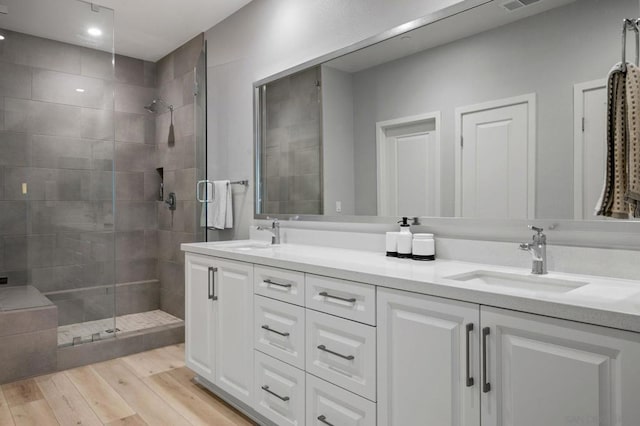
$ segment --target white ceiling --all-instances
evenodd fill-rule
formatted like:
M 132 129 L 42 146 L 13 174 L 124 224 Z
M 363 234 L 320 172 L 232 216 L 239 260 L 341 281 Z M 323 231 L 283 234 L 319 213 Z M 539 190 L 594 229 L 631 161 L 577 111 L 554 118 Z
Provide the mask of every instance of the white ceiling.
M 93 4 L 98 4 L 115 10 L 115 19 L 110 11 L 92 12 L 89 4 L 76 0 L 0 0 L 0 5 L 6 5 L 9 10 L 8 15 L 0 14 L 0 27 L 6 29 L 75 44 L 85 45 L 104 50 L 110 50 L 111 41 L 109 29 L 113 26 L 115 31 L 115 51 L 119 54 L 152 61 L 158 60 L 198 34 L 207 30 L 250 2 L 250 0 L 93 0 Z M 90 26 L 102 26 L 105 30 L 99 41 L 86 36 L 86 29 Z

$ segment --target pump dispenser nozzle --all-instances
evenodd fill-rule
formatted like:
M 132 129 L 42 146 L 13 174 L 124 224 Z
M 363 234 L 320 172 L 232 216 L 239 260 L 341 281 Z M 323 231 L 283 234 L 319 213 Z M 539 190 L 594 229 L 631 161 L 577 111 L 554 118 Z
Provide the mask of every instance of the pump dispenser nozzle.
M 404 227 L 408 227 L 410 226 L 408 222 L 408 217 L 402 217 L 402 219 L 396 223 L 400 223 L 401 225 L 399 226 Z

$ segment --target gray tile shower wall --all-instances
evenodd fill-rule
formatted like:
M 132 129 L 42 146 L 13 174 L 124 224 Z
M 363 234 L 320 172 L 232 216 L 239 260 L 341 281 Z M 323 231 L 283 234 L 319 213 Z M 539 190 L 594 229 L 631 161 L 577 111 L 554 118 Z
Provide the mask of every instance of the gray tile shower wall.
M 118 297 L 118 315 L 158 308 L 160 297 L 157 243 L 158 239 L 157 198 L 159 183 L 155 117 L 142 108 L 157 96 L 156 64 L 117 55 L 114 72 L 111 54 L 9 31 L 0 53 L 0 217 L 0 275 L 8 276 L 11 285 L 31 284 L 52 298 L 59 307 L 61 324 L 93 320 L 113 315 L 113 282 L 125 283 L 127 297 Z M 115 219 L 112 202 L 114 162 L 116 171 L 115 204 Z M 22 194 L 22 183 L 27 183 L 28 193 Z M 130 283 L 140 282 L 138 289 Z
M 162 203 L 158 203 L 158 252 L 159 274 L 161 290 L 160 297 L 161 309 L 177 317 L 184 318 L 184 257 L 179 248 L 180 243 L 196 241 L 196 213 L 195 196 L 196 162 L 193 85 L 194 81 L 194 69 L 203 46 L 203 35 L 201 34 L 157 62 L 158 93 L 160 98 L 174 106 L 174 122 L 175 144 L 168 143 L 168 135 L 170 124 L 170 112 L 164 112 L 157 115 L 155 137 L 158 154 L 157 167 L 162 167 L 164 171 L 165 194 L 175 191 L 177 200 L 177 209 L 172 212 Z M 149 193 L 147 188 L 144 193 Z
M 320 119 L 321 107 L 318 85 L 321 77 L 319 66 L 288 77 L 280 79 L 267 85 L 265 102 L 270 106 L 271 113 L 266 117 L 266 133 L 263 155 L 266 166 L 264 172 L 265 187 L 263 212 L 269 214 L 285 213 L 318 214 L 322 213 L 321 169 L 317 166 L 321 163 L 321 148 L 322 144 Z

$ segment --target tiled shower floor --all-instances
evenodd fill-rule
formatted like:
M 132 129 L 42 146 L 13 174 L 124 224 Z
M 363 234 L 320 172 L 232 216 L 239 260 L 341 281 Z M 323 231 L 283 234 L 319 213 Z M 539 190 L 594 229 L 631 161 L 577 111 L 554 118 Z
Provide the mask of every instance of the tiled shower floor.
M 182 323 L 182 320 L 172 315 L 161 310 L 151 311 L 126 315 L 116 317 L 116 326 L 119 333 L 126 333 L 156 327 Z M 83 342 L 91 341 L 91 336 L 96 333 L 100 333 L 100 339 L 112 338 L 115 334 L 107 332 L 107 330 L 112 330 L 114 325 L 113 318 L 66 325 L 58 327 L 58 346 L 66 346 L 72 344 L 74 337 L 81 337 Z

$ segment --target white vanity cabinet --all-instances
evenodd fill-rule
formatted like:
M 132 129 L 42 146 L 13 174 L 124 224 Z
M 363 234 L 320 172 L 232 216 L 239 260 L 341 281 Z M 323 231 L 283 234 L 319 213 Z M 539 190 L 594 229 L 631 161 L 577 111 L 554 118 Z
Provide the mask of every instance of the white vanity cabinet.
M 640 335 L 611 329 L 472 304 L 453 301 L 394 290 L 378 288 L 378 400 L 378 426 L 389 426 L 410 424 L 466 426 L 508 426 L 637 425 L 640 413 Z
M 186 257 L 186 365 L 235 399 L 234 403 L 259 419 L 259 423 L 296 426 L 324 426 L 328 425 L 379 426 L 436 425 L 441 426 L 636 426 L 640 424 L 640 333 L 628 332 L 351 281 L 190 253 Z
M 185 262 L 186 314 L 185 329 L 186 365 L 203 377 L 244 403 L 250 404 L 252 400 L 253 384 L 253 369 L 249 367 L 253 365 L 253 265 L 245 263 L 187 253 Z
M 482 394 L 482 426 L 536 426 L 543 425 L 566 426 L 580 425 L 593 426 L 628 426 L 640 424 L 640 335 L 611 329 L 482 306 L 481 316 L 484 347 L 488 386 Z
M 377 297 L 378 333 L 378 426 L 424 425 L 480 426 L 479 326 L 480 320 L 480 309 L 478 305 L 383 288 L 378 288 Z

